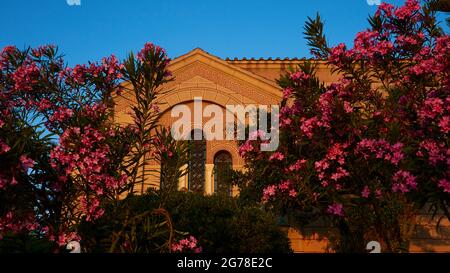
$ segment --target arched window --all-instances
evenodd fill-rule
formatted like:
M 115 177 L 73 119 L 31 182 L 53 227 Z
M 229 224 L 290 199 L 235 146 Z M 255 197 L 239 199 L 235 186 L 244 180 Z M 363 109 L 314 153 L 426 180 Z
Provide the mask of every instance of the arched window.
M 191 132 L 190 149 L 190 154 L 188 168 L 188 189 L 193 192 L 204 193 L 205 175 L 206 153 L 206 141 L 203 136 L 203 130 L 196 129 Z M 196 134 L 199 138 L 201 135 L 201 139 L 193 138 Z
M 226 151 L 220 151 L 215 155 L 214 160 L 214 193 L 224 193 L 231 196 L 231 186 L 230 182 L 232 166 L 232 158 L 230 153 Z

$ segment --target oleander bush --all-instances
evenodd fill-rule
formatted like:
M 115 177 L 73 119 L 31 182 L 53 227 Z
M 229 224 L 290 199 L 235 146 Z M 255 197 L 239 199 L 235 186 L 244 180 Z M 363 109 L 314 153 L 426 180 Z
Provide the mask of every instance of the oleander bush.
M 20 50 L 13 46 L 7 46 L 0 53 L 0 239 L 0 248 L 11 250 L 10 239 L 48 240 L 50 248 L 46 251 L 61 252 L 69 241 L 80 241 L 78 233 L 79 224 L 84 221 L 96 221 L 102 217 L 107 206 L 115 206 L 119 200 L 133 193 L 136 185 L 140 185 L 151 175 L 146 171 L 142 172 L 142 166 L 150 160 L 158 161 L 162 158 L 173 157 L 180 164 L 185 164 L 180 153 L 186 144 L 174 142 L 158 124 L 159 108 L 154 102 L 158 94 L 157 89 L 172 78 L 167 69 L 170 60 L 163 49 L 148 42 L 136 56 L 132 53 L 121 64 L 114 55 L 86 65 L 67 66 L 57 47 L 52 45 Z M 114 97 L 121 96 L 121 92 L 133 92 L 137 104 L 130 110 L 134 123 L 122 126 L 112 121 Z M 159 248 L 170 251 L 172 241 L 157 233 L 161 224 L 156 222 L 170 217 L 161 209 L 147 212 L 143 215 L 136 215 L 122 206 L 120 210 L 126 210 L 134 222 L 147 221 L 159 228 L 153 230 L 149 228 L 148 232 L 155 232 L 154 243 L 160 243 Z M 139 252 L 148 250 L 132 245 L 139 237 L 122 231 L 129 226 L 118 226 L 109 244 L 109 251 Z M 116 243 L 127 239 L 131 242 L 129 248 L 120 248 Z M 134 89 L 128 90 L 120 84 L 124 81 L 130 82 Z M 20 252 L 27 247 L 18 242 L 16 250 Z M 167 225 L 165 233 L 174 233 Z M 182 173 L 174 172 L 172 180 Z
M 334 47 L 328 46 L 320 16 L 307 20 L 305 34 L 315 60 L 306 62 L 280 78 L 279 84 L 284 89 L 280 112 L 280 145 L 277 151 L 270 153 L 260 151 L 261 140 L 247 140 L 240 147 L 240 155 L 246 159 L 246 172 L 237 175 L 236 184 L 240 189 L 244 200 L 259 202 L 276 211 L 299 216 L 298 222 L 306 222 L 326 217 L 340 233 L 333 235 L 334 250 L 345 252 L 365 252 L 366 243 L 373 240 L 381 241 L 383 251 L 394 252 L 407 251 L 416 217 L 424 205 L 429 205 L 433 213 L 449 218 L 450 191 L 449 154 L 450 106 L 450 36 L 439 27 L 434 13 L 428 2 L 421 6 L 417 0 L 407 0 L 404 6 L 396 7 L 383 2 L 375 14 L 369 18 L 370 28 L 358 33 L 351 48 L 342 43 Z M 339 76 L 339 81 L 326 84 L 316 76 L 317 63 L 323 63 Z

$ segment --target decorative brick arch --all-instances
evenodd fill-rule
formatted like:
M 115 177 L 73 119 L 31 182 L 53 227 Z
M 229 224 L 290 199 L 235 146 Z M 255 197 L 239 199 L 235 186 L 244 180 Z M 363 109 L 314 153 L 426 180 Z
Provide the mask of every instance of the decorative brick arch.
M 238 150 L 237 143 L 233 141 L 234 142 L 218 143 L 212 145 L 209 155 L 208 153 L 207 155 L 206 162 L 209 164 L 214 164 L 214 159 L 216 155 L 217 154 L 222 151 L 226 151 L 227 152 L 231 155 L 232 159 L 233 166 L 239 165 L 237 166 L 243 165 L 243 161 L 241 157 L 239 155 Z
M 159 104 L 160 109 L 162 113 L 168 110 L 177 105 L 186 103 L 194 101 L 194 98 L 201 97 L 204 102 L 209 102 L 220 106 L 225 109 L 228 104 L 235 105 L 240 104 L 239 100 L 233 95 L 216 88 L 216 89 L 210 87 L 204 86 L 200 86 L 195 88 L 185 88 L 169 91 L 155 101 Z

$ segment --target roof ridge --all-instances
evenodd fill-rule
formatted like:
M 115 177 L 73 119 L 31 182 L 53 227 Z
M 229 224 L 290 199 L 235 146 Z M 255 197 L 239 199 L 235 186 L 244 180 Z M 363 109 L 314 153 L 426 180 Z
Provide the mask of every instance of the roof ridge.
M 252 72 L 248 70 L 232 64 L 221 58 L 204 50 L 200 48 L 196 48 L 176 58 L 171 61 L 171 65 L 175 65 L 173 64 L 180 62 L 184 62 L 184 59 L 189 58 L 189 56 L 193 56 L 197 54 L 203 55 L 207 58 L 214 60 L 215 58 L 216 62 L 217 62 L 229 67 L 235 71 L 239 71 L 241 73 L 258 80 L 258 81 L 262 83 L 270 86 L 273 88 L 279 89 L 279 86 L 274 82 L 258 74 Z
M 225 61 L 231 62 L 238 61 L 273 61 L 298 61 L 315 60 L 322 61 L 317 59 L 311 58 L 301 57 L 303 58 L 295 57 L 285 57 L 283 58 L 279 57 L 273 58 L 274 57 L 269 57 L 263 58 L 265 57 L 258 57 L 260 58 L 253 57 L 249 58 L 245 57 L 240 58 L 236 57 L 232 58 L 229 57 L 225 58 Z

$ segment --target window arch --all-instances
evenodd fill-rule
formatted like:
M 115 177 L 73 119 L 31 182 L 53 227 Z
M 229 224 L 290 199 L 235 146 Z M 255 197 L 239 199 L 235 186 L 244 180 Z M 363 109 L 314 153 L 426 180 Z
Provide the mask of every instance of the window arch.
M 227 151 L 219 151 L 214 157 L 214 193 L 224 193 L 231 196 L 231 189 L 230 178 L 232 167 L 232 158 L 231 154 Z
M 188 176 L 188 190 L 193 192 L 204 193 L 205 175 L 206 153 L 206 141 L 204 138 L 203 131 L 199 129 L 195 129 L 191 131 L 189 153 Z

